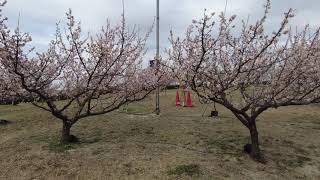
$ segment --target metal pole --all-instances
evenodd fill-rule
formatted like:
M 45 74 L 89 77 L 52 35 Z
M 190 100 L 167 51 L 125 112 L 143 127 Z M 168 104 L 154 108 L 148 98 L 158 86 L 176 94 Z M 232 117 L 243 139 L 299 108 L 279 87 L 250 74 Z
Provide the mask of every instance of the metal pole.
M 159 4 L 159 0 L 157 0 L 157 23 L 156 21 L 157 28 L 156 33 L 157 31 L 156 44 L 156 59 L 157 73 L 159 72 L 160 64 L 160 55 L 159 48 L 160 50 L 159 43 L 159 38 L 160 34 L 159 25 L 160 27 L 159 23 L 160 21 Z M 159 81 L 157 85 L 156 98 L 156 114 L 159 115 L 160 113 L 160 92 Z

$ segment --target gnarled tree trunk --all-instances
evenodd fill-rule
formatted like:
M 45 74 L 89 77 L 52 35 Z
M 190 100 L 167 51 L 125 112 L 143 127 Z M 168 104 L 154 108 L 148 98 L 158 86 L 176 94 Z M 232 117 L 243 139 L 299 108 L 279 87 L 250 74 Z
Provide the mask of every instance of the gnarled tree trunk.
M 61 143 L 68 143 L 72 142 L 72 138 L 73 139 L 70 133 L 70 132 L 72 125 L 72 124 L 64 120 L 63 123 L 61 138 Z
M 251 157 L 257 160 L 261 160 L 261 158 L 262 158 L 260 149 L 259 144 L 259 138 L 257 129 L 255 120 L 251 120 L 253 121 L 250 121 L 249 125 L 248 129 L 249 128 L 251 139 L 252 150 L 251 153 Z

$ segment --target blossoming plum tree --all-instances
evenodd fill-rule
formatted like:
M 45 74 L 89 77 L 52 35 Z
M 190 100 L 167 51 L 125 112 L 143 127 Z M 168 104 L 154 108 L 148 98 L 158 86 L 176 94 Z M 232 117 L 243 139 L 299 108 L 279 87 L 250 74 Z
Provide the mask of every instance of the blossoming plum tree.
M 62 130 L 61 142 L 66 143 L 72 141 L 74 136 L 70 135 L 70 130 L 73 125 L 81 119 L 91 116 L 99 115 L 111 112 L 117 109 L 124 104 L 143 99 L 153 91 L 159 81 L 161 82 L 161 75 L 156 75 L 153 69 L 146 70 L 142 68 L 142 58 L 145 53 L 145 43 L 150 33 L 141 36 L 139 31 L 136 27 L 130 32 L 126 26 L 124 17 L 119 25 L 113 26 L 108 22 L 96 36 L 87 36 L 83 37 L 80 23 L 76 22 L 70 10 L 67 14 L 67 26 L 66 31 L 62 33 L 58 23 L 55 37 L 50 43 L 48 49 L 42 53 L 38 53 L 34 56 L 29 55 L 32 50 L 27 50 L 26 46 L 31 40 L 30 34 L 22 33 L 18 27 L 14 32 L 10 32 L 5 25 L 5 19 L 1 21 L 0 27 L 1 37 L 0 36 L 1 59 L 2 64 L 10 74 L 21 86 L 25 90 L 38 98 L 38 101 L 31 103 L 35 106 L 51 113 L 52 115 L 61 120 L 63 125 Z M 62 101 L 56 101 L 57 97 L 64 97 Z
M 268 13 L 271 6 L 270 1 L 268 0 L 265 6 L 263 17 L 254 24 L 251 24 L 246 21 L 242 21 L 242 27 L 238 29 L 235 25 L 235 15 L 227 19 L 224 13 L 219 14 L 218 21 L 214 20 L 214 14 L 209 15 L 205 14 L 201 20 L 194 20 L 192 24 L 188 29 L 184 38 L 176 38 L 173 34 L 169 37 L 172 47 L 168 50 L 169 60 L 173 70 L 185 69 L 179 72 L 188 72 L 188 77 L 191 81 L 193 90 L 197 93 L 199 97 L 206 101 L 219 103 L 231 111 L 243 125 L 247 127 L 251 135 L 252 149 L 251 156 L 256 159 L 261 159 L 261 152 L 260 151 L 256 121 L 259 115 L 270 108 L 277 108 L 281 106 L 298 105 L 304 105 L 320 102 L 320 50 L 319 29 L 313 30 L 308 25 L 300 32 L 292 31 L 287 22 L 294 16 L 291 8 L 284 14 L 284 18 L 278 29 L 270 34 L 265 31 L 265 26 Z

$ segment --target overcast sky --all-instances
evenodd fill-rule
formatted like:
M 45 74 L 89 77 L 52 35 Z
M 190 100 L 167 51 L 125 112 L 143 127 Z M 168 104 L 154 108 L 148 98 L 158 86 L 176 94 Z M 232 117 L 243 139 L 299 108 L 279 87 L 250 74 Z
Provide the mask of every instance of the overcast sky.
M 20 24 L 22 29 L 32 35 L 33 39 L 33 45 L 40 50 L 45 48 L 55 32 L 55 23 L 61 21 L 65 21 L 65 13 L 70 7 L 77 19 L 81 21 L 84 31 L 88 31 L 92 34 L 105 24 L 108 18 L 113 24 L 119 22 L 122 11 L 122 0 L 39 0 L 9 0 L 3 12 L 9 19 L 9 24 L 11 28 L 17 26 L 18 15 L 20 12 Z M 161 50 L 163 51 L 168 44 L 167 37 L 171 29 L 178 34 L 182 34 L 193 19 L 201 17 L 205 8 L 210 12 L 220 12 L 225 10 L 226 0 L 160 0 Z M 292 25 L 300 27 L 309 24 L 314 27 L 320 24 L 320 0 L 272 0 L 272 7 L 267 29 L 271 30 L 278 27 L 284 12 L 291 8 L 295 9 L 296 16 L 293 20 Z M 125 10 L 127 21 L 130 26 L 139 25 L 142 29 L 147 30 L 152 24 L 154 20 L 156 7 L 156 0 L 125 0 Z M 228 0 L 227 11 L 227 15 L 237 14 L 237 20 L 246 19 L 249 14 L 252 21 L 260 18 L 263 11 L 264 0 Z M 148 45 L 149 50 L 146 59 L 154 58 L 155 40 L 155 31 L 149 40 Z

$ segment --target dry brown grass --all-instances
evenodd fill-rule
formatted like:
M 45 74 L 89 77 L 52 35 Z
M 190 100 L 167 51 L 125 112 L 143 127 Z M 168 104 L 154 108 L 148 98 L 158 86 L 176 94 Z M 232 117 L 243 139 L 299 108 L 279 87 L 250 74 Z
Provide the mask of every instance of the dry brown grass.
M 258 120 L 262 147 L 264 153 L 268 160 L 268 164 L 260 164 L 251 160 L 249 156 L 242 152 L 242 146 L 248 142 L 248 132 L 227 110 L 219 106 L 218 109 L 221 116 L 218 121 L 207 117 L 201 117 L 203 107 L 195 101 L 195 108 L 175 108 L 174 103 L 174 90 L 161 94 L 162 114 L 158 116 L 152 115 L 153 97 L 142 102 L 130 105 L 127 114 L 120 111 L 105 115 L 84 119 L 73 127 L 72 133 L 80 138 L 81 143 L 67 146 L 63 146 L 58 143 L 58 139 L 61 123 L 50 115 L 27 104 L 16 106 L 0 106 L 0 119 L 7 119 L 14 122 L 9 125 L 0 127 L 0 179 L 84 179 L 210 179 L 320 179 L 320 110 L 320 106 L 313 105 L 307 106 L 281 108 L 264 113 Z M 133 115 L 146 112 L 146 115 Z

